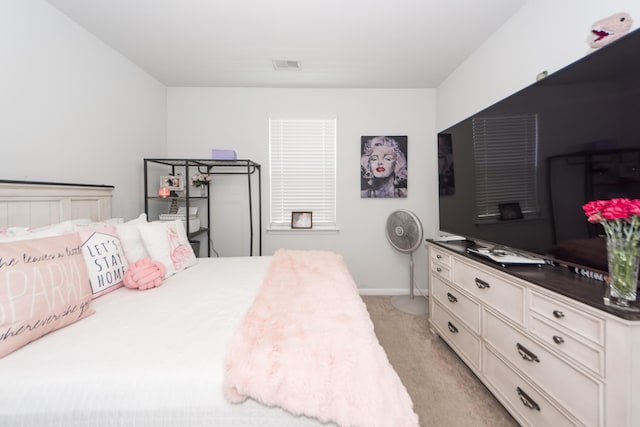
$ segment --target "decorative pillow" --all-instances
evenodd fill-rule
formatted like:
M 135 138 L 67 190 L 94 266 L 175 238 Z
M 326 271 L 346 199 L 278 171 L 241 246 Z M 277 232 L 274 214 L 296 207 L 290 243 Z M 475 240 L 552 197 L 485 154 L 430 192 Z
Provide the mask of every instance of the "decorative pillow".
M 59 236 L 19 241 L 8 243 L 0 243 L 0 358 L 48 333 L 68 325 L 93 314 L 94 310 L 90 307 L 91 295 L 85 262 L 83 257 L 78 234 L 72 233 Z
M 87 225 L 91 222 L 89 219 L 74 219 L 46 226 L 34 228 L 28 227 L 20 227 L 20 226 L 5 228 L 0 230 L 0 242 L 11 242 L 15 241 L 48 237 L 57 236 L 64 234 L 73 232 L 78 226 Z
M 142 213 L 136 218 L 125 223 L 116 225 L 116 230 L 119 236 L 126 257 L 129 263 L 132 263 L 149 256 L 139 231 L 139 226 L 147 223 L 147 218 L 145 213 Z
M 115 226 L 120 224 L 124 224 L 124 220 L 121 218 L 112 218 L 101 221 L 93 221 L 89 220 L 85 222 L 76 223 L 74 227 L 75 229 L 90 228 L 97 228 L 107 226 Z
M 84 227 L 78 230 L 81 240 L 82 251 L 86 264 L 92 295 L 95 298 L 123 286 L 123 280 L 125 272 L 128 267 L 128 262 L 124 252 L 122 246 L 119 236 L 114 226 L 104 226 L 96 228 Z
M 166 271 L 164 265 L 160 262 L 147 257 L 129 265 L 129 267 L 124 276 L 124 284 L 127 288 L 134 289 L 144 290 L 160 286 Z
M 124 218 L 111 218 L 104 221 L 105 225 L 117 225 L 125 223 Z M 145 215 L 145 219 L 146 221 L 146 217 Z
M 0 238 L 4 241 L 12 241 L 19 237 L 29 234 L 33 231 L 31 227 L 17 227 L 12 227 L 4 228 L 0 229 Z
M 156 221 L 138 226 L 139 230 L 147 250 L 151 258 L 162 263 L 165 266 L 166 272 L 164 277 L 168 277 L 196 263 L 197 259 L 188 240 L 184 226 L 181 220 L 173 221 Z

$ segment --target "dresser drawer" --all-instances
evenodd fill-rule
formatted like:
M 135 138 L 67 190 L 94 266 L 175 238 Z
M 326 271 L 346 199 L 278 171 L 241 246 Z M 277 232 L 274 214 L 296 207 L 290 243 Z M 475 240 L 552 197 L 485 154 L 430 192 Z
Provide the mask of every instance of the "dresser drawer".
M 599 425 L 601 413 L 600 408 L 601 383 L 580 372 L 551 352 L 528 338 L 518 330 L 491 313 L 485 311 L 484 337 L 486 342 L 495 348 L 499 353 L 550 395 L 558 402 L 572 413 L 586 425 L 593 426 Z
M 452 264 L 452 259 L 451 255 L 446 252 L 430 246 L 430 250 L 429 251 L 431 259 L 445 266 L 450 267 Z
M 454 272 L 453 282 L 472 294 L 478 298 L 487 305 L 519 324 L 524 325 L 525 289 L 523 286 L 513 283 L 481 270 L 477 267 L 472 266 L 466 263 L 454 259 L 453 274 Z
M 463 358 L 467 364 L 479 371 L 480 351 L 480 342 L 479 338 L 466 328 L 461 320 L 452 315 L 439 305 L 438 301 L 434 301 L 431 319 L 435 326 L 439 331 L 441 337 L 455 349 L 459 356 Z
M 473 331 L 477 334 L 480 334 L 480 307 L 478 303 L 472 300 L 457 290 L 438 278 L 434 277 L 431 284 L 430 294 L 452 313 L 459 318 Z
M 543 341 L 547 343 L 559 352 L 597 375 L 604 376 L 604 351 L 597 346 L 587 344 L 581 340 L 575 338 L 571 335 L 548 324 L 546 320 L 538 318 L 537 315 L 531 315 L 529 323 L 529 329 L 531 333 Z
M 560 329 L 566 329 L 599 345 L 604 345 L 604 319 L 595 317 L 576 308 L 570 306 L 562 302 L 551 298 L 532 290 L 530 296 L 530 310 L 549 320 L 549 323 Z
M 432 259 L 430 268 L 432 273 L 434 277 L 438 276 L 444 279 L 444 280 L 451 281 L 451 271 L 450 267 L 440 264 Z
M 513 411 L 526 421 L 525 425 L 538 426 L 551 426 L 555 427 L 580 425 L 573 422 L 551 403 L 546 397 L 539 393 L 526 381 L 511 369 L 495 355 L 490 350 L 484 352 L 483 371 L 487 382 L 497 390 L 496 394 L 506 400 Z

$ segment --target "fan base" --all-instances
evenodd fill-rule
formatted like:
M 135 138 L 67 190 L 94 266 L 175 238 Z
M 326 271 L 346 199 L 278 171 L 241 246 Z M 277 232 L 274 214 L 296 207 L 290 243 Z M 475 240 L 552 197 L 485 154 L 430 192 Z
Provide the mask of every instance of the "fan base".
M 418 315 L 428 314 L 428 300 L 424 297 L 420 296 L 416 296 L 412 297 L 408 295 L 403 295 L 401 296 L 395 296 L 391 297 L 391 302 L 394 307 L 399 310 L 409 314 Z

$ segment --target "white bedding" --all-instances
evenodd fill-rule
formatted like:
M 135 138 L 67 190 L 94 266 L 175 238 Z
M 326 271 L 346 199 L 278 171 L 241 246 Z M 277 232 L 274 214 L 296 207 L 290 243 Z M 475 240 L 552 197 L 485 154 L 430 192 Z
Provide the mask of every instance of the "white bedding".
M 169 278 L 160 287 L 146 291 L 140 291 L 121 288 L 94 301 L 95 315 L 39 339 L 0 360 L 0 426 L 284 426 L 321 426 L 316 420 L 293 416 L 278 408 L 269 408 L 250 400 L 238 405 L 227 403 L 222 394 L 223 360 L 227 343 L 253 299 L 267 270 L 271 257 L 239 257 L 235 258 L 201 258 L 196 265 Z

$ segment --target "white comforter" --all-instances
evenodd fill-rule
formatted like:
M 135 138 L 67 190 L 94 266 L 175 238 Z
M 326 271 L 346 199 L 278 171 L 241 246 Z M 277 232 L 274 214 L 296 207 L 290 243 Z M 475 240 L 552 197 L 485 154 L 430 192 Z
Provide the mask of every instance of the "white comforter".
M 250 305 L 269 265 L 270 257 L 200 258 L 198 264 L 168 279 L 158 288 L 146 291 L 138 291 L 121 288 L 94 301 L 95 315 L 35 341 L 0 360 L 0 426 L 252 426 L 278 426 L 321 425 L 317 421 L 302 417 L 295 417 L 278 408 L 268 408 L 252 401 L 237 405 L 228 403 L 222 395 L 223 361 L 227 342 Z

